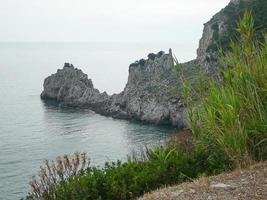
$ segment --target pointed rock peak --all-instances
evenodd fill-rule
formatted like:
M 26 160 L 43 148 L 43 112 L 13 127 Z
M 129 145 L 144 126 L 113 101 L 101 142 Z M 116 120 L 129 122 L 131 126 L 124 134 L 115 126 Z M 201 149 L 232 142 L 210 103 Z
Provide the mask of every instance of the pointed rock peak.
M 169 55 L 172 56 L 172 50 L 173 49 L 169 48 Z

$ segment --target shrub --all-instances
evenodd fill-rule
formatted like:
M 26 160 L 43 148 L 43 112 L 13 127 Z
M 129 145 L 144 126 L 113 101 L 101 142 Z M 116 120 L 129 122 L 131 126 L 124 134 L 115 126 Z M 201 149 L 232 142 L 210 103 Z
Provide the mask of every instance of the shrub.
M 134 157 L 130 157 L 127 162 L 123 163 L 119 161 L 105 164 L 104 168 L 90 167 L 84 168 L 84 163 L 78 170 L 69 170 L 71 167 L 67 167 L 67 170 L 60 170 L 50 173 L 50 169 L 56 169 L 60 168 L 52 162 L 45 162 L 45 171 L 43 166 L 38 179 L 34 179 L 31 184 L 33 191 L 28 195 L 27 199 L 63 199 L 97 199 L 120 200 L 133 199 L 145 193 L 163 186 L 170 185 L 194 178 L 201 174 L 213 174 L 224 170 L 225 166 L 221 165 L 221 159 L 209 159 L 210 155 L 204 154 L 207 152 L 201 151 L 197 152 L 193 151 L 189 154 L 183 151 L 177 143 L 171 143 L 163 147 L 158 147 L 151 149 L 146 149 L 142 159 Z M 73 158 L 65 156 L 68 160 L 73 160 Z M 84 162 L 88 164 L 90 162 Z M 71 164 L 66 165 L 71 166 Z
M 152 53 L 150 53 L 149 55 L 148 53 L 148 58 L 152 60 L 154 60 L 156 58 L 156 54 Z

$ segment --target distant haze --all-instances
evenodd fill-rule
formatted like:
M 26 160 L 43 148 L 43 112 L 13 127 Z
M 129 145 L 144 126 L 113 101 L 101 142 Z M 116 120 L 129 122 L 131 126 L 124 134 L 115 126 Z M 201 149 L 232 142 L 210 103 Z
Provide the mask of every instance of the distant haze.
M 118 42 L 126 43 L 129 42 L 152 43 L 159 43 L 179 45 L 187 45 L 187 49 L 192 49 L 191 57 L 195 57 L 195 51 L 202 33 L 203 24 L 211 18 L 214 14 L 227 5 L 230 0 L 0 0 L 0 41 L 5 42 L 34 42 L 39 41 L 46 42 L 50 41 L 55 42 Z

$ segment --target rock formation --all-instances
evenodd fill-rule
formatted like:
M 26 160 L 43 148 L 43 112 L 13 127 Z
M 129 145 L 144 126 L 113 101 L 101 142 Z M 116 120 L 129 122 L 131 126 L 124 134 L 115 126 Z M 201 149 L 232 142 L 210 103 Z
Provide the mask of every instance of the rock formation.
M 215 72 L 218 64 L 218 58 L 217 51 L 215 51 L 209 50 L 209 48 L 213 42 L 214 41 L 215 27 L 216 26 L 218 33 L 218 35 L 222 35 L 224 33 L 225 27 L 226 26 L 227 26 L 226 20 L 226 16 L 224 16 L 224 9 L 222 9 L 222 10 L 213 16 L 211 20 L 204 24 L 204 28 L 203 31 L 202 36 L 199 42 L 199 46 L 197 50 L 197 59 L 198 65 L 199 65 L 205 68 L 208 73 L 209 71 L 212 75 Z M 233 0 L 228 4 L 238 4 L 236 3 L 240 1 L 238 0 Z M 218 44 L 213 44 L 216 45 Z
M 167 54 L 160 52 L 157 54 L 149 54 L 147 60 L 142 59 L 134 63 L 129 66 L 129 74 L 128 81 L 124 89 L 121 93 L 109 96 L 106 92 L 101 93 L 96 89 L 94 87 L 91 79 L 80 70 L 75 68 L 72 64 L 65 63 L 64 67 L 45 79 L 44 84 L 44 89 L 41 95 L 41 99 L 53 99 L 66 105 L 89 108 L 97 113 L 107 116 L 111 116 L 115 118 L 126 119 L 133 119 L 155 124 L 161 124 L 172 125 L 182 127 L 186 126 L 186 116 L 183 105 L 180 100 L 179 83 L 179 78 L 173 67 L 173 59 L 171 51 Z
M 45 79 L 44 86 L 44 90 L 41 95 L 42 99 L 53 99 L 66 105 L 90 108 L 92 110 L 100 114 L 117 118 L 128 119 L 133 119 L 156 124 L 170 124 L 181 127 L 186 126 L 186 118 L 185 109 L 180 99 L 181 89 L 180 90 L 179 76 L 173 68 L 173 57 L 171 51 L 167 54 L 160 52 L 157 54 L 149 54 L 147 59 L 142 59 L 130 65 L 128 81 L 123 91 L 118 94 L 114 94 L 110 96 L 106 93 L 101 93 L 95 89 L 91 80 L 80 70 L 75 68 L 70 64 L 66 63 L 65 66 L 56 73 Z M 200 41 L 196 59 L 186 63 L 182 64 L 185 74 L 189 78 L 195 76 L 198 72 L 199 67 L 204 67 L 209 75 L 214 75 L 218 74 L 218 48 L 222 48 L 226 49 L 233 36 L 236 34 L 236 20 L 240 18 L 247 9 L 251 9 L 254 13 L 255 23 L 266 24 L 262 28 L 256 30 L 260 31 L 267 27 L 266 23 L 261 22 L 267 20 L 266 12 L 267 4 L 267 0 L 231 0 L 227 6 L 215 15 L 213 16 L 211 20 L 204 25 L 203 35 Z
M 257 4 L 265 4 L 261 7 L 266 7 L 266 1 L 264 0 L 231 0 L 228 5 L 219 12 L 214 15 L 211 20 L 204 24 L 204 27 L 202 37 L 200 40 L 198 49 L 197 50 L 197 57 L 196 61 L 198 65 L 204 67 L 209 74 L 216 74 L 218 71 L 218 49 L 222 48 L 223 50 L 227 49 L 232 39 L 236 39 L 238 35 L 236 29 L 236 23 L 238 19 L 242 18 L 243 14 L 246 10 L 250 10 L 254 11 L 254 15 L 255 19 L 261 18 L 259 13 Z M 258 31 L 259 31 L 265 27 L 261 27 Z

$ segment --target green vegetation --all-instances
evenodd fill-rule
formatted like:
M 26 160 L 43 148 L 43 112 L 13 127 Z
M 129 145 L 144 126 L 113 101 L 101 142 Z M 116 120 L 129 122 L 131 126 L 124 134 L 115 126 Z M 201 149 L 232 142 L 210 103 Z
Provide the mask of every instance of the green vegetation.
M 163 147 L 148 149 L 138 158 L 132 156 L 125 162 L 107 163 L 103 168 L 91 167 L 88 160 L 84 154 L 77 154 L 72 158 L 65 156 L 52 163 L 45 162 L 38 177 L 31 182 L 32 191 L 26 199 L 69 199 L 120 200 L 133 199 L 147 192 L 163 186 L 174 184 L 195 178 L 203 174 L 210 175 L 237 167 L 247 166 L 253 160 L 267 159 L 267 39 L 267 34 L 263 42 L 253 40 L 253 30 L 254 22 L 250 13 L 246 12 L 243 19 L 238 25 L 241 43 L 231 43 L 231 51 L 222 54 L 222 81 L 219 83 L 206 77 L 204 73 L 200 74 L 198 82 L 192 85 L 182 76 L 184 86 L 183 91 L 184 99 L 187 105 L 190 124 L 193 134 L 192 148 L 177 142 L 172 142 Z
M 240 44 L 232 43 L 230 45 L 231 50 L 222 55 L 222 65 L 223 69 L 222 74 L 222 83 L 217 83 L 213 80 L 207 80 L 207 78 L 200 78 L 198 89 L 192 88 L 189 84 L 185 84 L 184 91 L 187 102 L 191 126 L 194 135 L 199 146 L 203 148 L 208 145 L 209 149 L 220 150 L 232 161 L 238 166 L 246 164 L 252 160 L 267 159 L 267 47 L 267 35 L 264 36 L 265 42 L 253 41 L 254 31 L 254 21 L 250 12 L 246 12 L 243 19 L 238 25 L 237 29 L 240 35 Z M 194 106 L 194 99 L 197 99 L 199 106 Z
M 156 54 L 152 53 L 148 54 L 148 59 L 155 60 L 156 58 L 160 58 L 163 54 L 164 55 L 165 52 L 163 51 L 161 51 Z M 144 66 L 146 62 L 146 61 L 145 59 L 142 59 L 138 60 L 131 64 L 130 66 L 135 67 L 139 65 Z
M 208 47 L 206 52 L 216 52 L 222 48 L 223 50 L 230 49 L 230 44 L 233 39 L 239 40 L 240 36 L 240 32 L 236 28 L 236 19 L 241 19 L 244 14 L 247 10 L 251 10 L 255 20 L 255 31 L 254 36 L 259 40 L 264 41 L 263 34 L 267 28 L 267 14 L 266 16 L 267 8 L 267 0 L 252 0 L 250 1 L 242 1 L 237 5 L 231 3 L 223 9 L 224 21 L 223 23 L 227 25 L 222 28 L 224 29 L 223 34 L 219 33 L 219 22 L 216 22 L 216 19 L 212 26 L 213 32 L 213 36 L 212 41 Z
M 225 166 L 221 164 L 221 159 L 208 160 L 209 155 L 205 155 L 205 152 L 193 152 L 189 154 L 182 150 L 179 145 L 173 143 L 164 147 L 160 147 L 150 150 L 147 149 L 141 158 L 129 158 L 127 162 L 123 163 L 119 161 L 115 163 L 108 163 L 102 168 L 93 167 L 89 166 L 85 168 L 86 164 L 79 164 L 78 166 L 76 161 L 79 154 L 71 158 L 65 156 L 62 158 L 58 158 L 56 163 L 45 163 L 38 178 L 34 178 L 31 183 L 32 191 L 26 199 L 38 199 L 41 197 L 45 199 L 90 199 L 95 200 L 99 199 L 106 200 L 122 200 L 131 199 L 152 190 L 166 185 L 170 185 L 194 178 L 203 173 L 212 174 L 220 172 L 224 170 Z M 87 161 L 81 163 L 88 163 Z

